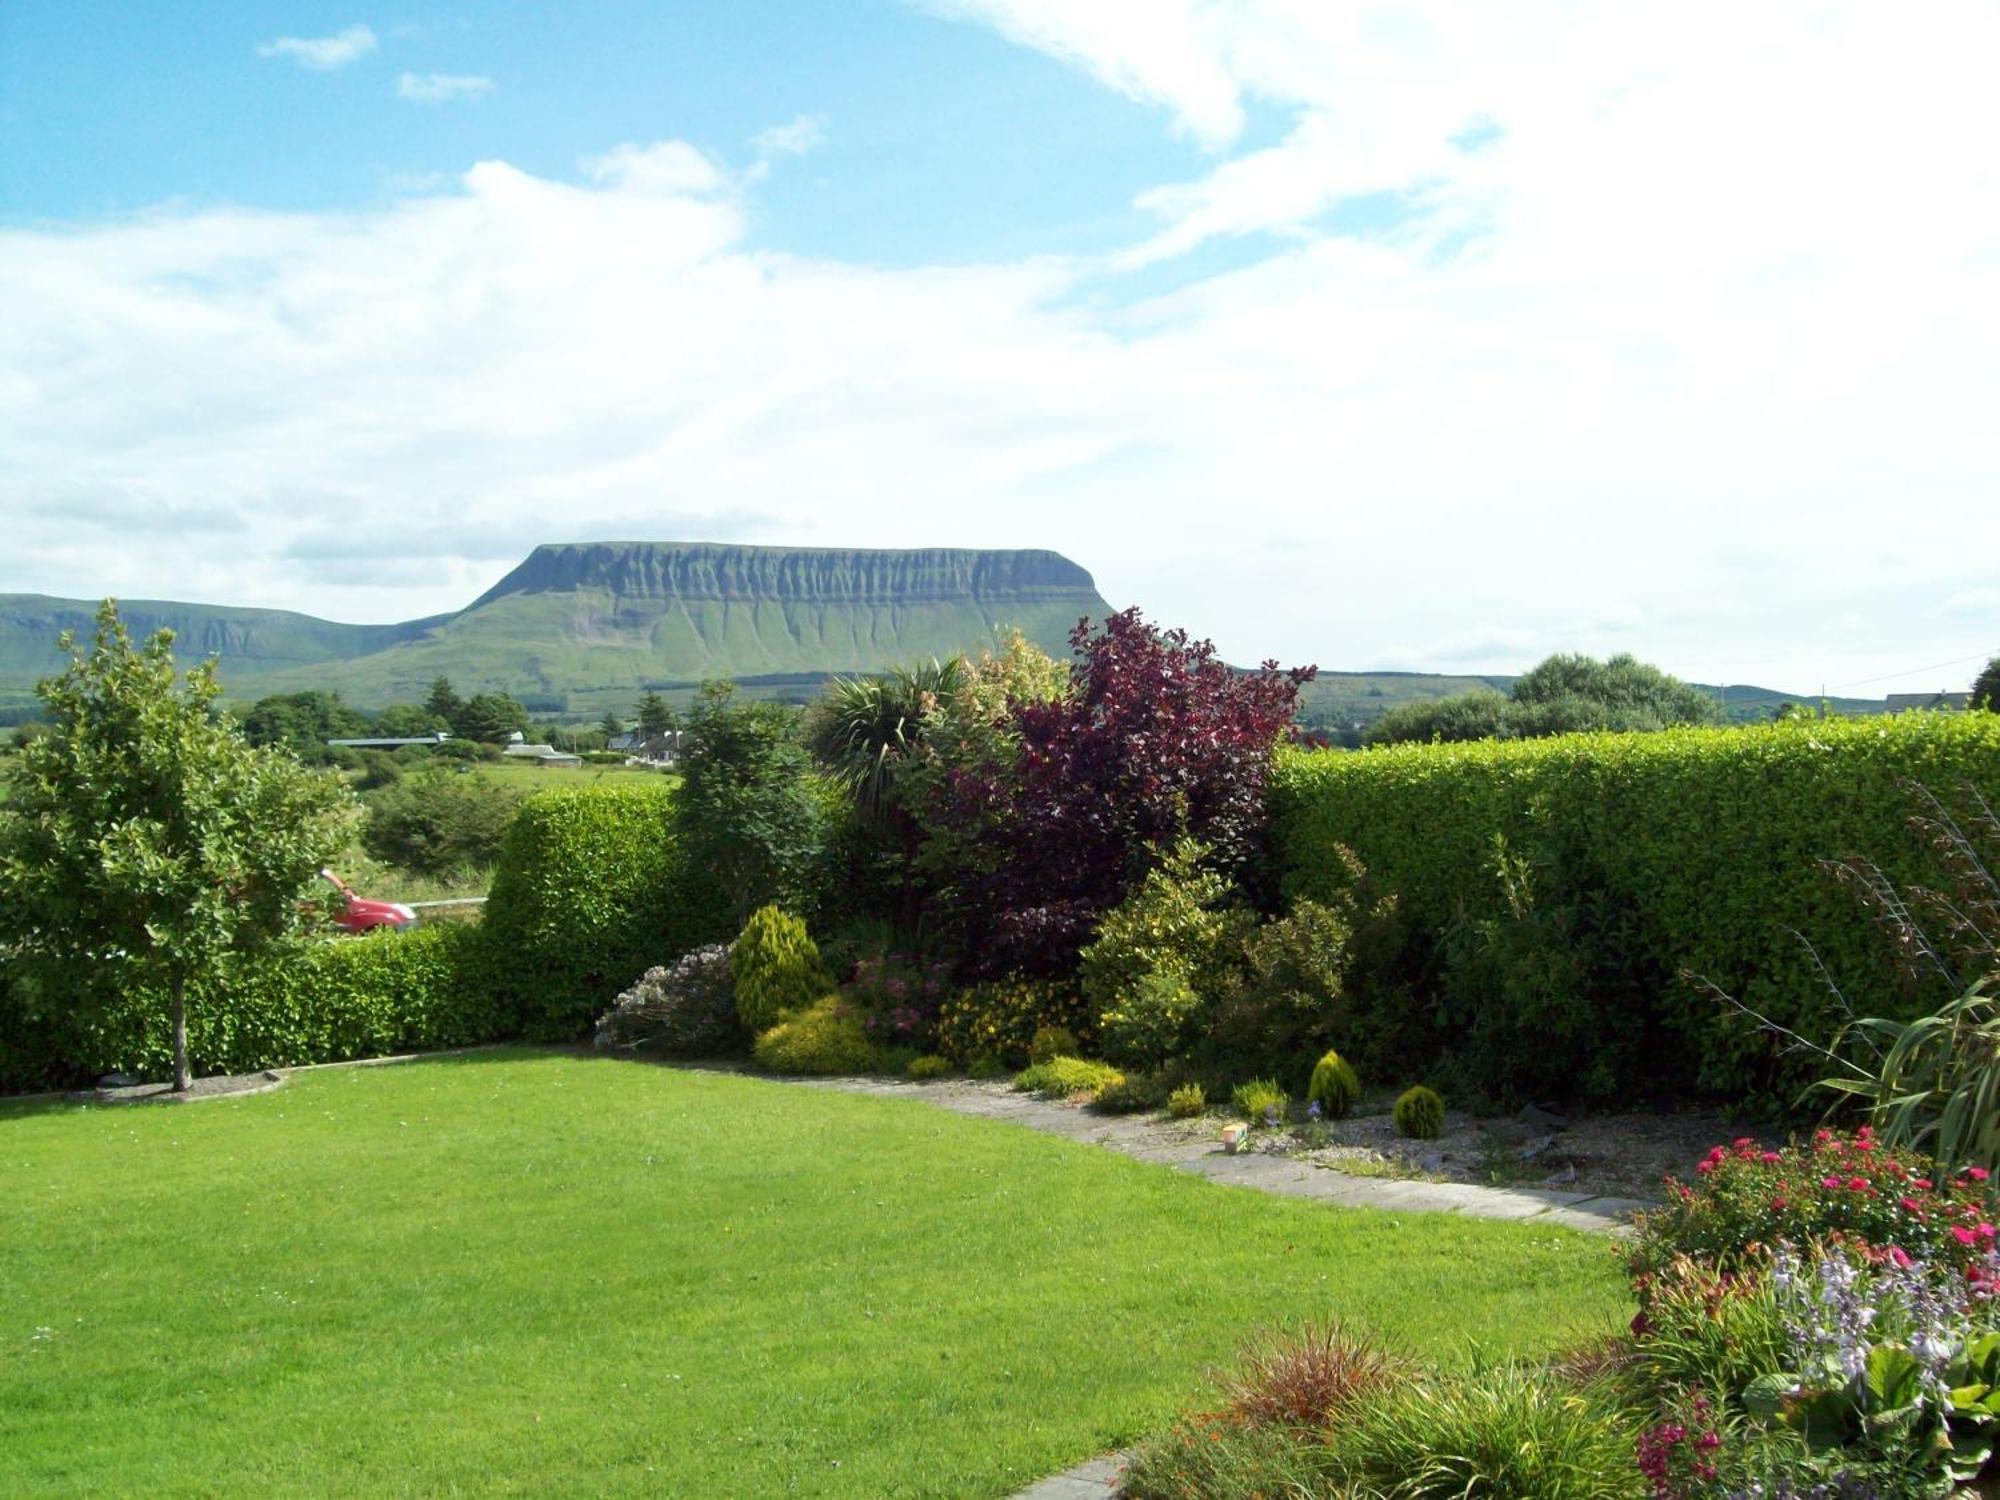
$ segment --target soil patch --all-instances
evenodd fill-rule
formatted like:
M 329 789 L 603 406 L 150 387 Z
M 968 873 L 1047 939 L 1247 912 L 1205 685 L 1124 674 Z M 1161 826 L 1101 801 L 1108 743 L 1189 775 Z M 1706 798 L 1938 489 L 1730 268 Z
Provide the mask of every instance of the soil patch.
M 175 1092 L 170 1083 L 140 1083 L 75 1091 L 67 1096 L 71 1100 L 87 1103 L 120 1104 L 155 1102 L 184 1103 L 207 1099 L 265 1092 L 280 1086 L 285 1082 L 284 1074 L 273 1069 L 238 1075 L 219 1075 L 194 1079 L 188 1090 Z

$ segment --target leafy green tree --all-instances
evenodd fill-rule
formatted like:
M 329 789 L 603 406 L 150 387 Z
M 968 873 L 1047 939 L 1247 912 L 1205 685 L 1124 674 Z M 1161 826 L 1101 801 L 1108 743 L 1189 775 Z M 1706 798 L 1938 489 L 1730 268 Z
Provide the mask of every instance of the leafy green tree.
M 1588 731 L 1650 731 L 1678 725 L 1720 723 L 1724 718 L 1719 704 L 1705 692 L 1625 653 L 1602 662 L 1581 653 L 1552 655 L 1515 682 L 1508 696 L 1486 689 L 1455 697 L 1401 705 L 1384 714 L 1365 734 L 1367 744 L 1533 738 Z
M 447 677 L 439 676 L 431 684 L 424 706 L 429 713 L 449 725 L 455 724 L 464 704 Z
M 811 905 L 816 868 L 827 837 L 826 816 L 809 778 L 810 759 L 798 736 L 795 711 L 776 704 L 738 701 L 729 682 L 704 683 L 687 719 L 682 749 L 683 784 L 673 803 L 676 828 L 696 869 L 711 871 L 729 897 L 738 919 L 774 901 L 795 911 Z
M 518 731 L 525 734 L 529 721 L 525 708 L 509 694 L 478 694 L 464 703 L 452 724 L 456 737 L 483 743 L 499 743 Z
M 448 719 L 434 712 L 426 705 L 400 703 L 388 705 L 375 716 L 374 733 L 380 737 L 411 738 L 430 735 L 449 730 L 450 724 Z
M 251 744 L 259 747 L 282 746 L 308 762 L 319 763 L 331 758 L 327 742 L 334 738 L 366 737 L 372 728 L 367 717 L 343 702 L 338 694 L 315 690 L 265 697 L 243 714 L 243 733 Z
M 874 678 L 836 678 L 808 713 L 805 741 L 814 755 L 852 794 L 863 816 L 879 822 L 895 822 L 899 809 L 894 793 L 893 773 L 903 759 L 914 753 L 922 738 L 926 716 L 959 691 L 968 674 L 962 658 L 897 667 Z
M 615 712 L 607 711 L 598 726 L 601 733 L 605 736 L 607 743 L 612 739 L 624 733 L 624 726 L 621 720 Z
M 648 739 L 668 733 L 675 725 L 675 716 L 672 709 L 665 699 L 658 693 L 648 693 L 641 700 L 638 710 L 637 726 L 641 734 Z
M 1990 711 L 2000 712 L 2000 655 L 1990 660 L 1972 686 L 1971 700 L 1974 707 L 1982 707 Z
M 175 1089 L 191 1083 L 186 1023 L 188 989 L 228 954 L 261 951 L 297 932 L 302 922 L 299 899 L 343 840 L 354 803 L 336 777 L 306 769 L 284 750 L 255 748 L 215 707 L 218 690 L 213 660 L 176 677 L 171 631 L 161 630 L 136 650 L 112 600 L 98 611 L 94 645 L 37 688 L 52 721 L 50 732 L 26 748 L 13 778 L 11 807 L 0 823 L 0 942 L 42 995 L 77 996 L 106 989 L 105 970 L 126 965 L 142 980 L 163 985 L 170 998 Z M 74 638 L 65 632 L 58 647 L 72 653 Z

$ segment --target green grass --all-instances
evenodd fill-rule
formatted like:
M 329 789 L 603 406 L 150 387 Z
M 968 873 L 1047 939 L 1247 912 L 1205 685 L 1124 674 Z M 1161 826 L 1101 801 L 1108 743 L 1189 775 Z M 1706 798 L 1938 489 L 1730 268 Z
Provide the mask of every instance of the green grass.
M 1224 1188 L 1094 1148 L 924 1106 L 626 1062 L 514 1051 L 396 1066 L 307 1072 L 272 1094 L 173 1107 L 0 1106 L 0 1197 L 8 1205 L 0 1286 L 0 1493 L 1002 1496 L 1032 1479 L 1164 1425 L 1260 1323 L 1337 1315 L 1433 1358 L 1539 1349 L 1605 1328 L 1621 1312 L 1622 1284 L 1603 1242 L 1556 1229 L 1328 1208 Z

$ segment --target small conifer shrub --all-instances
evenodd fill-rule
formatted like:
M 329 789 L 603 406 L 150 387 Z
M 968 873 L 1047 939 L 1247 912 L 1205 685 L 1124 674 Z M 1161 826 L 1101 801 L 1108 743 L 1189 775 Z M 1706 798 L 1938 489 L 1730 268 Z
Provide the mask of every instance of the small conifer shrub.
M 1354 1068 L 1334 1050 L 1328 1050 L 1313 1069 L 1308 1089 L 1308 1100 L 1319 1104 L 1325 1118 L 1344 1118 L 1359 1099 L 1360 1083 Z
M 1393 1122 L 1399 1134 L 1413 1139 L 1434 1140 L 1440 1137 L 1444 1129 L 1445 1109 L 1443 1100 L 1437 1092 L 1423 1085 L 1416 1085 L 1405 1091 L 1397 1100 L 1393 1109 Z
M 1231 1104 L 1252 1125 L 1277 1124 L 1283 1122 L 1289 1110 L 1290 1100 L 1283 1088 L 1272 1079 L 1258 1079 L 1239 1085 L 1232 1091 Z
M 770 904 L 754 912 L 730 950 L 737 1014 L 747 1029 L 759 1033 L 776 1025 L 786 1011 L 809 1005 L 834 988 L 803 921 Z
M 952 1064 L 945 1058 L 934 1053 L 915 1057 L 906 1067 L 906 1076 L 915 1081 L 931 1081 L 951 1074 Z
M 1167 1111 L 1170 1116 L 1177 1119 L 1195 1118 L 1205 1113 L 1208 1105 L 1202 1084 L 1191 1082 L 1174 1089 L 1168 1096 Z

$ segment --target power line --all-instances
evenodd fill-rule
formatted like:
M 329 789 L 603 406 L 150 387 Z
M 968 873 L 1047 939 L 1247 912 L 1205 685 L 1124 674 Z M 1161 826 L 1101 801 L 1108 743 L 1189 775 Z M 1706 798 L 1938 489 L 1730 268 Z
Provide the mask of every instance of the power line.
M 1987 660 L 2000 655 L 2000 646 L 1995 649 L 1952 660 L 1869 678 L 1834 685 L 1834 690 L 1868 685 L 1970 662 Z

